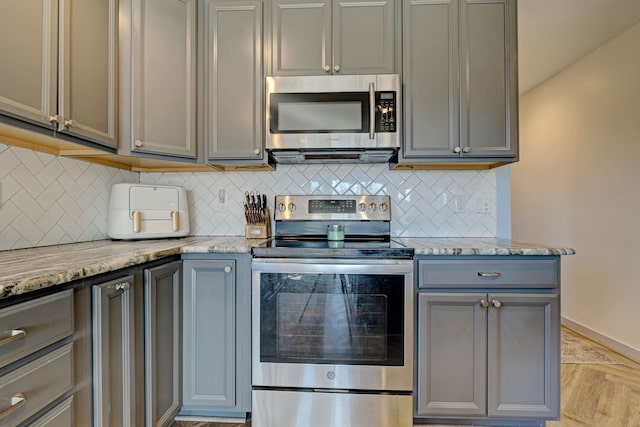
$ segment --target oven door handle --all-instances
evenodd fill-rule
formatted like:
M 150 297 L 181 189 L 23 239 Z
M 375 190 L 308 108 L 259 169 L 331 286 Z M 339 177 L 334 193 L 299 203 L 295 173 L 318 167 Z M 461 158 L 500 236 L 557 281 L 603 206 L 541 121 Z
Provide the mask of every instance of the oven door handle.
M 369 137 L 371 140 L 375 139 L 375 113 L 376 109 L 375 102 L 375 86 L 374 82 L 369 82 L 369 104 L 370 108 Z
M 287 274 L 287 279 L 291 280 L 295 280 L 298 281 L 302 279 L 302 274 L 296 273 L 289 273 L 291 274 Z

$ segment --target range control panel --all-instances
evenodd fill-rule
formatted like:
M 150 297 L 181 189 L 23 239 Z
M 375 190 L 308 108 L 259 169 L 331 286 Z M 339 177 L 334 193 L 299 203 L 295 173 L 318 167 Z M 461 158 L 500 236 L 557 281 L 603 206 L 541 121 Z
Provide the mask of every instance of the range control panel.
M 365 220 L 390 221 L 391 217 L 390 208 L 390 197 L 385 195 L 357 195 L 349 196 L 327 195 L 278 195 L 275 200 L 275 220 L 331 220 L 335 219 L 348 220 Z

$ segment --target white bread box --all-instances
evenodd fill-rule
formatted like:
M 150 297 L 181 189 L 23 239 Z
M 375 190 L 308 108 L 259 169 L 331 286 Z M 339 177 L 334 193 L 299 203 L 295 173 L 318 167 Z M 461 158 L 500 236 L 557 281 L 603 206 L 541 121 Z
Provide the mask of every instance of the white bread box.
M 189 232 L 189 214 L 186 193 L 183 187 L 121 183 L 112 186 L 108 216 L 108 236 L 113 239 L 150 239 L 186 236 Z

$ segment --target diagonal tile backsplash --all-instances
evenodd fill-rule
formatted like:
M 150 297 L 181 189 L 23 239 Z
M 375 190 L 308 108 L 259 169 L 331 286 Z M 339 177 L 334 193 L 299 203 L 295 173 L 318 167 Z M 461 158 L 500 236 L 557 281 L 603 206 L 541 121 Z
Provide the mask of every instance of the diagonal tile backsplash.
M 243 199 L 245 191 L 258 191 L 267 195 L 272 210 L 274 196 L 278 194 L 389 194 L 392 201 L 392 234 L 401 237 L 496 237 L 496 173 L 491 171 L 389 171 L 387 165 L 282 165 L 272 172 L 136 173 L 6 145 L 0 142 L 0 250 L 106 239 L 108 203 L 112 184 L 123 182 L 154 184 L 181 185 L 187 190 L 191 220 L 191 235 L 244 235 Z
M 103 239 L 107 238 L 106 234 L 109 197 L 112 184 L 123 182 L 138 182 L 140 174 L 11 146 L 0 143 L 0 250 L 5 250 Z
M 281 165 L 273 172 L 178 173 L 140 173 L 140 179 L 142 184 L 181 185 L 187 190 L 191 220 L 191 233 L 197 235 L 244 235 L 243 199 L 245 191 L 257 191 L 267 195 L 272 211 L 274 196 L 278 194 L 388 194 L 392 201 L 392 234 L 401 237 L 496 237 L 496 175 L 494 171 L 390 171 L 386 164 L 370 165 Z M 225 199 L 225 204 L 220 201 L 221 197 Z

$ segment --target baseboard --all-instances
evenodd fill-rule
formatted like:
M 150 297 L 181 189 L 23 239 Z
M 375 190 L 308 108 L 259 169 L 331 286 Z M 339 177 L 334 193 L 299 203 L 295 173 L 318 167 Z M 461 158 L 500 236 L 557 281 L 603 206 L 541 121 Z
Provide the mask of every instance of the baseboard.
M 175 416 L 175 421 L 193 422 L 218 423 L 232 423 L 241 424 L 246 422 L 246 418 L 236 418 L 224 417 L 202 416 L 180 415 Z
M 619 342 L 588 327 L 572 320 L 562 315 L 561 320 L 562 325 L 566 326 L 595 341 L 602 344 L 631 359 L 632 359 L 640 364 L 640 351 L 634 348 Z

